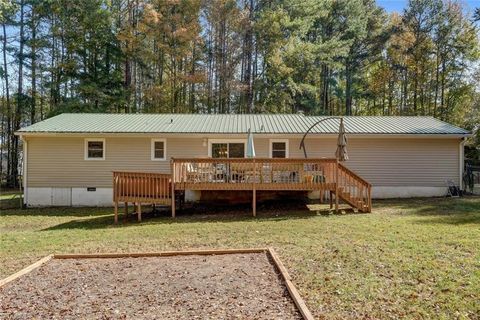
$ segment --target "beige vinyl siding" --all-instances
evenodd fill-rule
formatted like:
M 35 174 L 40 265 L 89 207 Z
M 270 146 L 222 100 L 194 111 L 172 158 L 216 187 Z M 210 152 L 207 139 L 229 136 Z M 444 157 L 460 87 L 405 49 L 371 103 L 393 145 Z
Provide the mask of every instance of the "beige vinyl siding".
M 459 183 L 459 139 L 431 139 L 409 138 L 350 138 L 347 147 L 349 159 L 345 164 L 350 168 L 375 186 L 403 186 L 444 187 L 448 178 L 456 183 Z M 311 139 L 306 142 L 308 157 L 335 157 L 336 139 Z M 290 158 L 304 157 L 303 150 L 299 150 L 300 139 L 290 139 Z
M 94 161 L 84 160 L 84 137 L 28 137 L 28 187 L 111 187 L 112 171 L 170 172 L 170 157 L 207 157 L 208 153 L 207 146 L 203 146 L 204 137 L 198 138 L 166 138 L 167 159 L 166 161 L 151 161 L 151 138 L 144 137 L 126 138 L 106 138 L 106 159 L 102 161 Z M 459 183 L 459 139 L 437 139 L 403 138 L 391 137 L 393 138 L 350 138 L 347 148 L 351 159 L 345 164 L 375 186 L 408 186 L 443 187 L 447 178 Z M 333 158 L 336 148 L 336 138 L 308 138 L 306 144 L 309 158 L 320 157 Z M 257 157 L 268 157 L 270 139 L 256 136 L 255 145 Z M 289 139 L 289 158 L 304 158 L 303 150 L 299 149 L 300 138 Z M 159 135 L 152 138 L 165 138 Z M 233 138 L 244 138 L 237 135 Z M 278 138 L 287 138 L 279 135 Z
M 410 138 L 352 138 L 348 142 L 347 150 L 350 159 L 344 164 L 357 173 L 375 186 L 407 186 L 442 187 L 446 185 L 446 180 L 450 179 L 459 184 L 459 139 L 432 139 Z M 336 149 L 336 139 L 316 139 L 306 138 L 306 145 L 308 158 L 334 158 Z M 303 149 L 299 149 L 301 139 L 289 139 L 289 158 L 304 158 Z M 255 144 L 258 157 L 269 157 L 269 139 L 256 139 Z
M 445 187 L 447 178 L 459 184 L 459 140 L 432 139 L 398 140 L 381 139 L 377 140 L 351 140 L 351 160 L 348 165 L 376 186 L 422 186 Z
M 203 147 L 203 139 L 188 139 L 168 138 L 166 141 L 167 161 L 151 161 L 151 138 L 105 138 L 106 155 L 105 160 L 84 160 L 84 138 L 78 137 L 29 137 L 28 142 L 28 187 L 112 187 L 112 171 L 132 171 L 170 173 L 170 157 L 207 157 L 207 147 Z M 163 138 L 161 135 L 153 138 Z

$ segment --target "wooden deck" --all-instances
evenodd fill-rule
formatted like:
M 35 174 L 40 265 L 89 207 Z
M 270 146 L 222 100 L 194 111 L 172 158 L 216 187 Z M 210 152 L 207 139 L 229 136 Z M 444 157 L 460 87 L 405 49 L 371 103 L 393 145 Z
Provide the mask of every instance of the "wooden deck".
M 118 204 L 124 201 L 126 209 L 129 202 L 134 203 L 137 207 L 138 216 L 141 221 L 141 203 L 171 205 L 173 218 L 175 214 L 175 197 L 176 191 L 194 190 L 243 190 L 252 191 L 252 205 L 253 215 L 256 216 L 256 191 L 271 190 L 294 191 L 313 191 L 318 190 L 330 193 L 330 205 L 338 211 L 338 205 L 340 200 L 362 212 L 371 212 L 371 185 L 362 178 L 335 159 L 307 159 L 237 158 L 233 159 L 193 158 L 174 159 L 171 162 L 171 174 L 148 173 L 142 172 L 114 172 L 113 177 L 115 212 L 115 222 L 118 222 Z

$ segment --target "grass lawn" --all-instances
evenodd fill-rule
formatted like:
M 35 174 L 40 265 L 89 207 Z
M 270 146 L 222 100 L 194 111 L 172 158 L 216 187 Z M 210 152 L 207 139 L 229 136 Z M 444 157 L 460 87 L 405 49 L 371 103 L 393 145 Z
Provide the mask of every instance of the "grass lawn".
M 234 212 L 205 215 L 185 212 L 175 219 L 160 217 L 148 219 L 140 224 L 134 221 L 113 226 L 112 208 L 51 208 L 20 210 L 14 209 L 2 210 L 0 214 L 0 279 L 50 253 L 76 253 L 154 251 L 199 248 L 234 248 L 271 246 L 275 249 L 293 277 L 293 281 L 316 317 L 330 319 L 351 319 L 396 318 L 480 319 L 480 197 L 455 199 L 415 199 L 375 201 L 373 214 L 322 215 L 315 212 L 296 208 L 270 210 L 260 209 L 258 218 L 250 218 L 248 209 L 238 209 Z

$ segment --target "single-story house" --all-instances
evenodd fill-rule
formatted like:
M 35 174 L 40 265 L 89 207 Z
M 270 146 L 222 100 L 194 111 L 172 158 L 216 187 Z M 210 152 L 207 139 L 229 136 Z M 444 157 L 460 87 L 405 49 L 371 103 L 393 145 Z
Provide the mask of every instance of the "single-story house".
M 221 115 L 199 114 L 62 114 L 20 129 L 17 133 L 23 141 L 24 153 L 24 173 L 25 203 L 29 206 L 111 206 L 113 194 L 112 187 L 112 172 L 135 172 L 172 173 L 172 159 L 191 159 L 175 169 L 183 175 L 178 181 L 195 171 L 191 185 L 184 184 L 186 201 L 201 199 L 202 190 L 214 190 L 199 182 L 225 182 L 225 171 L 220 175 L 217 168 L 200 179 L 201 165 L 193 166 L 194 159 L 212 164 L 211 158 L 245 158 L 247 148 L 247 136 L 249 129 L 253 135 L 256 158 L 265 159 L 260 171 L 268 167 L 267 159 L 305 159 L 304 151 L 300 149 L 300 142 L 306 131 L 322 117 L 299 114 L 255 114 Z M 371 184 L 371 197 L 379 198 L 441 196 L 446 194 L 446 181 L 449 180 L 459 186 L 462 182 L 464 140 L 471 134 L 466 130 L 430 117 L 416 117 L 351 116 L 343 118 L 348 138 L 347 147 L 349 158 L 343 165 L 353 172 L 351 176 L 360 177 Z M 312 128 L 304 141 L 309 159 L 335 159 L 339 123 L 337 119 L 329 119 Z M 299 172 L 304 170 L 304 166 L 293 173 L 289 171 L 288 178 L 275 176 L 270 166 L 270 182 L 300 181 L 313 183 L 313 177 L 298 178 Z M 230 183 L 247 181 L 246 175 L 228 172 Z M 312 197 L 320 197 L 313 189 L 306 189 Z M 257 181 L 266 182 L 265 176 L 256 177 Z

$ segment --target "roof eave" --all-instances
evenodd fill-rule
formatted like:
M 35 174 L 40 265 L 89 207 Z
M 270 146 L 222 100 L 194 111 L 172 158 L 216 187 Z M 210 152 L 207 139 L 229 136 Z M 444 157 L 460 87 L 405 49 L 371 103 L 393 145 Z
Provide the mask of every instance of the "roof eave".
M 94 136 L 134 136 L 143 137 L 163 135 L 168 136 L 197 136 L 201 135 L 205 136 L 230 135 L 237 135 L 248 134 L 246 133 L 230 133 L 200 132 L 196 133 L 190 132 L 44 132 L 22 131 L 18 131 L 13 134 L 22 137 L 34 136 L 43 137 L 71 137 Z M 474 135 L 471 133 L 347 133 L 348 136 L 354 138 L 359 138 L 363 137 L 370 138 L 376 137 L 387 138 L 391 137 L 392 138 L 468 138 Z M 304 133 L 253 133 L 257 136 L 295 136 L 302 137 Z M 307 136 L 317 138 L 326 137 L 336 137 L 338 133 L 311 133 Z

